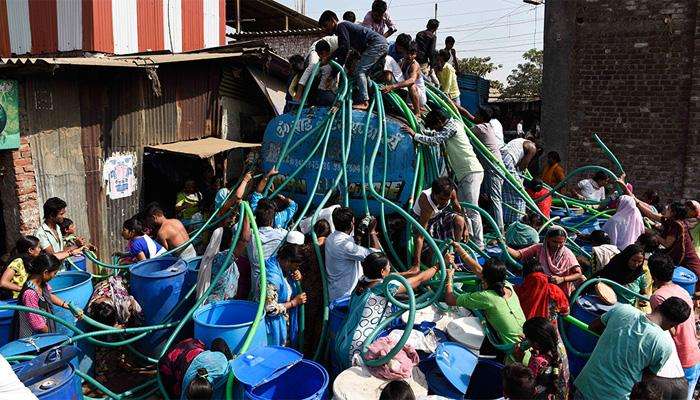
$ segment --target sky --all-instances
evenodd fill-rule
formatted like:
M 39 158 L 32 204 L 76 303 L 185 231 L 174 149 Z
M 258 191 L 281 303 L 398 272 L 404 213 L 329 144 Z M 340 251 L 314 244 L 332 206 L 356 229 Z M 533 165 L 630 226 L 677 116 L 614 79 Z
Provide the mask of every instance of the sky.
M 487 78 L 499 80 L 506 84 L 506 78 L 517 65 L 523 61 L 522 54 L 533 47 L 542 49 L 544 23 L 544 5 L 534 6 L 519 0 L 386 0 L 389 5 L 388 11 L 399 30 L 389 40 L 395 39 L 398 33 L 406 32 L 414 37 L 417 32 L 424 30 L 428 19 L 433 18 L 435 6 L 438 5 L 437 19 L 441 22 L 438 31 L 438 47 L 443 49 L 445 36 L 453 36 L 456 40 L 457 57 L 462 58 L 475 56 L 482 57 L 490 56 L 495 63 L 504 65 L 500 69 L 490 74 Z M 341 17 L 343 12 L 353 10 L 360 21 L 370 9 L 372 0 L 306 0 L 306 14 L 316 20 L 325 9 L 331 9 Z M 276 0 L 280 3 L 294 9 L 299 0 Z M 348 9 L 348 3 L 353 5 Z

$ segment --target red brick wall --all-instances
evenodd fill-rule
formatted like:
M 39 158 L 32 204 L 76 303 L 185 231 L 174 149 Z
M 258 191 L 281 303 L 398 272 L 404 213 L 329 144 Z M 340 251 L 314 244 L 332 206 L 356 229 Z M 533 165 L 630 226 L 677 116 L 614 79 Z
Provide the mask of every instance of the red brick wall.
M 38 227 L 40 223 L 41 207 L 38 203 L 36 181 L 29 141 L 23 137 L 19 149 L 12 152 L 14 170 L 15 174 L 15 191 L 17 198 L 19 213 L 19 226 L 21 234 L 32 234 Z
M 562 26 L 552 23 L 560 31 L 545 35 L 545 53 L 548 41 L 556 48 L 556 38 L 571 35 L 571 51 L 545 55 L 545 71 L 548 57 L 568 58 L 568 85 L 545 85 L 544 102 L 548 101 L 547 87 L 557 91 L 568 90 L 568 103 L 559 110 L 552 104 L 544 108 L 568 120 L 568 132 L 554 132 L 543 127 L 545 136 L 568 135 L 568 170 L 590 163 L 612 167 L 592 140 L 592 133 L 598 133 L 621 161 L 637 192 L 650 188 L 657 188 L 665 199 L 700 196 L 700 182 L 695 175 L 700 147 L 697 126 L 700 119 L 698 104 L 700 92 L 700 63 L 695 60 L 695 34 L 699 27 L 696 15 L 699 2 L 688 0 L 590 0 L 572 2 L 562 13 L 573 22 Z M 551 13 L 550 18 L 557 18 L 556 13 Z

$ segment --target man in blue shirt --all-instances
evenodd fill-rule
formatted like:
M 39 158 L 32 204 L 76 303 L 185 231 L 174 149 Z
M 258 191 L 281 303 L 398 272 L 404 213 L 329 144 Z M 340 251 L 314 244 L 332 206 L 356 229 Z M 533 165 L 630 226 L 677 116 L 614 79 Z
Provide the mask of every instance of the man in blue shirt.
M 285 229 L 287 226 L 294 216 L 298 208 L 297 203 L 292 200 L 281 195 L 279 195 L 272 201 L 277 211 L 275 212 L 273 228 Z M 257 210 L 259 202 L 263 199 L 263 193 L 269 179 L 279 172 L 273 167 L 259 182 L 255 192 L 251 196 L 250 205 L 253 212 Z
M 319 20 L 319 24 L 327 35 L 338 35 L 338 49 L 330 56 L 328 52 L 318 53 L 325 65 L 332 58 L 342 65 L 345 63 L 349 51 L 353 49 L 360 53 L 360 60 L 354 71 L 354 77 L 358 87 L 358 94 L 359 102 L 354 105 L 355 109 L 365 110 L 369 109 L 369 97 L 367 85 L 367 74 L 371 67 L 375 64 L 387 53 L 388 45 L 385 37 L 378 33 L 364 26 L 345 21 L 338 23 L 338 16 L 333 12 L 329 10 L 323 12 Z
M 650 314 L 646 315 L 629 304 L 619 304 L 589 325 L 590 330 L 602 334 L 589 360 L 575 381 L 576 393 L 573 400 L 628 399 L 635 383 L 641 382 L 644 370 L 656 376 L 674 352 L 674 342 L 667 331 L 684 322 L 690 315 L 690 306 L 679 297 L 670 297 Z

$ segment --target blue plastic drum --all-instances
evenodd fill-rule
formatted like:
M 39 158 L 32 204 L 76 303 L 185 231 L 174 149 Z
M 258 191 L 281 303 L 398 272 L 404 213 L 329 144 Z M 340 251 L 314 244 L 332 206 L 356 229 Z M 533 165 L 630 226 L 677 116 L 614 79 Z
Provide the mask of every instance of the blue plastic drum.
M 257 313 L 258 304 L 250 301 L 236 300 L 227 300 L 206 305 L 195 312 L 193 317 L 194 321 L 194 337 L 202 341 L 208 348 L 215 338 L 222 338 L 228 345 L 233 354 L 238 354 Z M 267 345 L 267 337 L 264 319 L 259 324 L 249 348 L 255 348 Z
M 91 274 L 84 271 L 61 271 L 49 283 L 55 295 L 81 309 L 85 309 L 89 301 L 93 291 L 92 278 Z M 75 321 L 75 318 L 71 312 L 61 307 L 54 306 L 54 315 L 67 321 Z M 59 332 L 71 337 L 76 333 L 62 325 L 57 323 L 56 326 L 58 334 Z
M 256 387 L 246 389 L 245 395 L 245 399 L 258 400 L 290 399 L 309 400 L 321 400 L 326 398 L 326 394 L 329 382 L 329 376 L 326 370 L 319 364 L 310 360 L 301 360 L 282 374 L 268 382 Z
M 695 288 L 698 278 L 694 272 L 684 267 L 679 266 L 675 268 L 672 279 L 674 283 L 680 286 L 689 293 L 692 299 L 695 292 Z
M 575 318 L 587 324 L 589 324 L 609 310 L 614 306 L 603 304 L 598 297 L 594 295 L 580 296 L 571 308 L 571 315 Z M 589 353 L 593 351 L 598 339 L 597 337 L 579 329 L 570 324 L 566 324 L 565 329 L 568 339 L 575 350 L 585 353 Z M 570 373 L 573 378 L 578 375 L 588 359 L 579 357 L 572 353 L 568 354 Z
M 141 306 L 143 310 L 146 325 L 155 325 L 170 321 L 179 321 L 187 311 L 186 304 L 176 309 L 176 307 L 185 297 L 190 287 L 185 286 L 185 280 L 187 269 L 186 263 L 174 257 L 161 257 L 139 262 L 130 268 L 131 280 L 130 278 L 131 293 Z M 171 329 L 155 331 L 137 343 L 137 348 L 148 355 L 159 355 L 162 347 L 172 331 Z
M 0 310 L 0 347 L 6 344 L 10 341 L 11 331 L 11 325 L 14 313 L 14 310 Z M 17 305 L 16 300 L 9 300 L 7 301 L 0 301 L 0 305 Z
M 57 359 L 48 354 L 55 351 L 55 350 L 40 355 L 36 358 L 30 361 L 24 362 L 13 366 L 13 370 L 25 386 L 40 400 L 76 400 L 83 399 L 81 384 L 81 378 L 75 373 L 75 369 L 71 361 L 77 350 L 71 351 L 64 346 L 62 351 L 68 352 L 64 357 L 59 354 Z M 74 348 L 71 345 L 66 347 Z
M 85 256 L 81 254 L 70 257 L 69 259 L 75 267 L 79 270 L 83 271 L 87 271 L 87 261 Z M 67 263 L 65 263 L 69 265 L 71 264 Z

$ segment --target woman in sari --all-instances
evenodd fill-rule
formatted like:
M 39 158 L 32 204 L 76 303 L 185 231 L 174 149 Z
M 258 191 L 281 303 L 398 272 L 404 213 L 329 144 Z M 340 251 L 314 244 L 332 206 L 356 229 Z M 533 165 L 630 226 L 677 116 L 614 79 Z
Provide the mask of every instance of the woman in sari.
M 602 230 L 606 232 L 610 238 L 612 244 L 619 249 L 624 249 L 631 244 L 635 243 L 637 239 L 645 230 L 643 218 L 635 203 L 634 198 L 628 195 L 624 195 L 619 198 L 617 209 L 614 215 L 603 225 Z
M 661 230 L 659 234 L 654 236 L 657 242 L 665 248 L 665 253 L 671 257 L 676 265 L 685 267 L 693 271 L 696 275 L 700 276 L 700 260 L 693 244 L 688 223 L 686 219 L 687 215 L 686 209 L 683 203 L 678 202 L 674 202 L 667 206 L 662 214 L 654 213 L 650 206 L 643 202 L 637 200 L 637 204 L 642 214 L 654 221 L 661 223 Z M 696 283 L 694 298 L 700 296 L 700 283 Z
M 608 265 L 596 274 L 596 277 L 608 279 L 613 281 L 636 293 L 642 294 L 648 296 L 652 294 L 648 290 L 649 284 L 648 279 L 643 269 L 645 258 L 644 248 L 637 244 L 631 244 L 625 248 L 622 252 L 612 258 Z M 617 295 L 618 302 L 625 304 L 630 304 L 642 307 L 646 307 L 646 302 L 639 300 L 631 294 L 618 292 Z
M 512 257 L 525 263 L 533 259 L 538 259 L 543 268 L 545 274 L 549 276 L 550 282 L 559 286 L 568 297 L 574 290 L 574 284 L 584 281 L 585 277 L 582 272 L 577 260 L 573 252 L 565 246 L 567 235 L 566 231 L 560 226 L 553 225 L 547 230 L 544 244 L 536 244 L 521 250 L 516 250 L 511 248 L 507 248 L 508 252 Z

